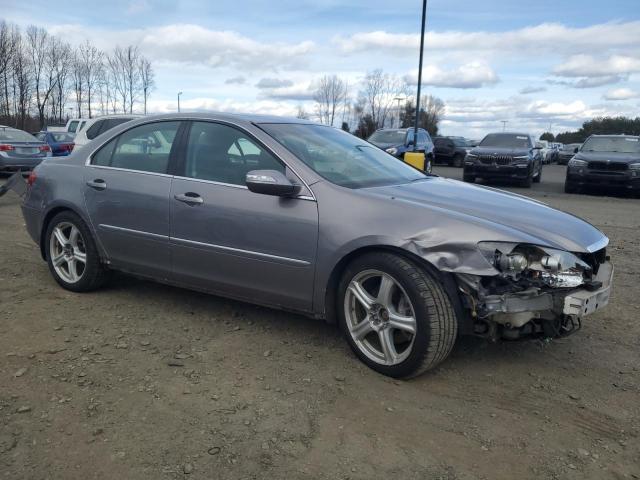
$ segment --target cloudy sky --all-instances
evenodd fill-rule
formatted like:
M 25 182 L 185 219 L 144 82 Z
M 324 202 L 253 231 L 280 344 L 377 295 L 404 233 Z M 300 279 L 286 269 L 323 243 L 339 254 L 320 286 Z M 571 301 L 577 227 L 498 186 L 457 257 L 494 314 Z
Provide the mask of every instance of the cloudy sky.
M 380 68 L 416 84 L 420 1 L 383 0 L 159 0 L 63 1 L 53 9 L 51 0 L 0 0 L 0 17 L 20 25 L 37 24 L 75 44 L 87 38 L 105 50 L 117 45 L 136 44 L 155 63 L 157 90 L 152 94 L 151 109 L 160 112 L 176 110 L 176 93 L 181 90 L 184 109 L 209 109 L 295 115 L 299 105 L 313 112 L 310 88 L 321 75 L 336 73 L 349 81 L 352 95 L 357 95 L 358 83 L 367 71 Z M 598 1 L 594 0 L 430 0 L 427 15 L 427 37 L 423 78 L 425 91 L 444 100 L 447 112 L 441 128 L 445 134 L 479 137 L 508 121 L 508 127 L 538 134 L 550 128 L 556 133 L 579 126 L 586 119 L 599 115 L 639 115 L 640 106 L 640 6 L 637 0 Z

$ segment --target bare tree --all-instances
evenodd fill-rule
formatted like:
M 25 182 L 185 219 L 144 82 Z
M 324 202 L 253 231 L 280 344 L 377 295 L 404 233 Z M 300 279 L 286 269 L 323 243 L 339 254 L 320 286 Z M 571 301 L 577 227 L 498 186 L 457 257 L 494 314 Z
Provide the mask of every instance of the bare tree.
M 145 116 L 147 112 L 147 101 L 149 96 L 151 92 L 155 87 L 155 75 L 150 61 L 144 57 L 141 57 L 139 63 L 139 67 L 140 85 L 143 93 L 144 111 Z
M 297 111 L 296 118 L 309 120 L 309 116 L 302 105 L 300 105 L 297 107 Z
M 438 130 L 439 124 L 445 111 L 445 103 L 439 98 L 431 95 L 427 95 L 421 98 L 421 109 L 418 124 L 419 128 L 423 128 L 428 131 L 430 135 L 434 136 L 438 134 Z M 408 99 L 405 105 L 404 110 L 401 114 L 401 123 L 402 127 L 410 127 L 415 125 L 415 97 Z
M 341 79 L 335 75 L 325 75 L 319 81 L 316 87 L 314 95 L 314 100 L 316 103 L 316 112 L 322 123 L 329 125 L 333 125 L 338 109 L 343 102 L 346 95 L 346 83 Z
M 77 50 L 73 55 L 72 60 L 72 72 L 73 88 L 76 104 L 77 117 L 82 118 L 83 111 L 82 107 L 84 100 L 84 84 L 85 76 L 83 68 L 84 68 L 83 63 Z
M 93 98 L 92 94 L 94 93 L 101 75 L 101 70 L 103 66 L 103 53 L 87 41 L 78 47 L 78 59 L 81 65 L 81 71 L 84 78 L 84 86 L 86 93 L 86 98 L 88 114 L 89 118 L 92 118 L 92 106 Z
M 384 73 L 382 70 L 378 69 L 371 72 L 367 73 L 363 82 L 363 88 L 361 95 L 365 102 L 372 121 L 378 129 L 384 127 L 386 121 L 389 113 L 393 105 L 394 98 L 407 93 L 408 89 L 407 84 L 395 76 Z
M 29 110 L 32 91 L 31 90 L 31 83 L 32 73 L 30 69 L 31 65 L 21 36 L 17 35 L 12 65 L 14 106 L 14 111 L 16 118 L 16 126 L 20 128 L 24 128 L 26 118 L 28 114 Z
M 124 48 L 116 47 L 113 54 L 109 59 L 109 64 L 114 82 L 114 86 L 120 97 L 122 102 L 122 109 L 124 113 L 133 113 L 133 106 L 136 101 L 141 90 L 140 71 L 138 67 L 140 55 L 137 47 L 131 45 Z
M 44 126 L 45 120 L 45 109 L 50 95 L 56 85 L 55 77 L 51 63 L 52 55 L 52 42 L 47 32 L 42 28 L 34 26 L 29 26 L 26 31 L 27 39 L 27 49 L 33 81 L 37 109 L 40 123 L 40 127 Z
M 2 83 L 1 95 L 2 93 L 2 101 L 0 106 L 2 114 L 9 116 L 11 111 L 9 90 L 12 64 L 16 46 L 16 36 L 13 28 L 3 20 L 0 23 L 0 80 Z

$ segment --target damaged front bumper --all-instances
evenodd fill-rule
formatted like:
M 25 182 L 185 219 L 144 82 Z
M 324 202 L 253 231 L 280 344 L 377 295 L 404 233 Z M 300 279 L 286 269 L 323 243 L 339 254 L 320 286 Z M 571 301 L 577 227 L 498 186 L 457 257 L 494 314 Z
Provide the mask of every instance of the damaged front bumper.
M 461 288 L 467 298 L 467 304 L 471 307 L 474 324 L 474 333 L 495 339 L 500 338 L 515 339 L 530 336 L 564 336 L 580 328 L 582 318 L 604 307 L 609 303 L 614 267 L 608 260 L 599 265 L 598 272 L 589 283 L 577 288 L 542 289 L 534 288 L 518 292 L 495 295 L 472 295 L 466 287 Z M 461 284 L 470 286 L 469 276 L 460 276 Z

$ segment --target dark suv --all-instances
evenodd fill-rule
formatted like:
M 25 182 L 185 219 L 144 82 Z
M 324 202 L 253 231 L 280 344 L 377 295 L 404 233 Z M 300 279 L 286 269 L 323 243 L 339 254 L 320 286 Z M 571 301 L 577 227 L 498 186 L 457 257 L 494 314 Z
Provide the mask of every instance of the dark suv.
M 388 153 L 402 159 L 406 151 L 413 151 L 414 133 L 414 128 L 402 128 L 400 129 L 379 129 L 370 136 L 367 141 L 384 150 Z M 434 157 L 434 145 L 429 134 L 426 130 L 420 128 L 418 131 L 418 137 L 417 150 L 425 153 L 426 158 L 425 167 L 429 162 L 433 163 Z
M 640 137 L 624 135 L 592 135 L 585 142 L 568 164 L 565 185 L 565 192 L 572 193 L 583 187 L 592 186 L 620 188 L 626 189 L 635 193 L 640 193 Z
M 436 162 L 448 163 L 451 166 L 462 167 L 464 163 L 464 159 L 467 153 L 470 149 L 468 141 L 462 137 L 434 137 L 434 153 Z
M 463 178 L 464 182 L 473 182 L 479 177 L 485 180 L 514 180 L 529 188 L 533 182 L 540 183 L 542 171 L 542 156 L 540 148 L 529 134 L 500 132 L 487 134 L 477 147 L 473 148 L 465 157 Z

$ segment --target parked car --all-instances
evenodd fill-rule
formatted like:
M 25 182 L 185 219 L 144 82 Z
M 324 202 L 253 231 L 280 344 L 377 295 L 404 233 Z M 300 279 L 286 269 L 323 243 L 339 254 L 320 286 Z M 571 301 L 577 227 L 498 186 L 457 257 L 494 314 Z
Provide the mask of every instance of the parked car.
M 45 158 L 51 156 L 51 148 L 45 143 L 39 140 L 32 135 L 24 131 L 10 127 L 0 125 L 0 174 L 9 174 L 17 172 L 29 172 L 35 167 Z
M 131 114 L 121 115 L 112 115 L 95 117 L 86 121 L 84 128 L 76 132 L 75 140 L 75 148 L 78 149 L 101 134 L 121 124 L 132 120 L 141 117 L 141 115 Z
M 519 182 L 526 187 L 530 187 L 532 182 L 539 183 L 542 175 L 542 157 L 540 148 L 529 134 L 523 133 L 511 133 L 502 132 L 488 134 L 480 143 L 467 154 L 464 164 L 463 181 L 474 183 L 478 177 L 487 180 L 510 180 Z
M 568 163 L 564 192 L 573 193 L 583 188 L 592 186 L 624 189 L 636 194 L 640 194 L 640 137 L 625 135 L 591 135 L 584 143 L 578 152 Z
M 559 150 L 557 163 L 560 165 L 564 165 L 568 164 L 569 160 L 577 153 L 581 145 L 582 144 L 576 143 L 566 144 Z
M 366 141 L 384 150 L 388 153 L 398 158 L 403 159 L 404 155 L 407 151 L 413 151 L 414 139 L 414 128 L 402 128 L 400 129 L 380 129 L 373 133 Z M 428 132 L 421 128 L 418 131 L 417 151 L 425 152 L 425 168 L 434 162 L 434 144 Z
M 55 156 L 66 156 L 70 154 L 74 147 L 74 135 L 66 132 L 58 132 L 42 131 L 33 134 L 37 139 L 47 144 L 51 147 L 52 155 Z
M 212 113 L 208 114 L 174 114 L 142 118 L 117 126 L 66 158 L 52 158 L 34 169 L 22 207 L 26 227 L 56 281 L 64 288 L 79 293 L 100 287 L 111 270 L 120 270 L 162 282 L 297 312 L 339 323 L 351 348 L 363 362 L 382 374 L 405 378 L 434 367 L 446 358 L 459 334 L 473 334 L 494 340 L 562 336 L 577 330 L 584 316 L 607 305 L 613 269 L 606 257 L 607 236 L 581 219 L 517 195 L 422 173 L 354 136 L 335 128 L 297 119 Z
M 77 134 L 79 132 L 84 128 L 86 124 L 89 119 L 81 118 L 74 118 L 68 120 L 66 124 L 65 131 L 69 133 Z
M 446 137 L 434 137 L 434 153 L 435 161 L 449 164 L 450 166 L 463 167 L 465 157 L 470 148 L 468 145 L 468 141 L 462 137 Z

